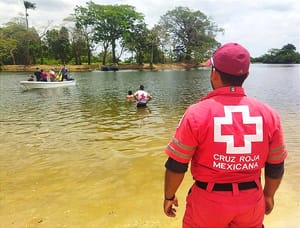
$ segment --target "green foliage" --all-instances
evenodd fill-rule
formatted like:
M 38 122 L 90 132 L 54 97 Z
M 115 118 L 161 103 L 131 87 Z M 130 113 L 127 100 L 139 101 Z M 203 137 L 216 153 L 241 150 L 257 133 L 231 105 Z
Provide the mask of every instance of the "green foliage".
M 68 29 L 64 27 L 49 29 L 40 36 L 34 28 L 28 28 L 27 9 L 35 9 L 35 3 L 24 1 L 26 13 L 24 18 L 16 18 L 14 22 L 10 22 L 0 28 L 0 64 L 30 64 L 43 63 L 52 65 L 66 63 L 79 64 L 96 62 L 101 60 L 103 65 L 107 63 L 117 64 L 124 51 L 130 56 L 125 62 L 142 64 L 146 62 L 152 63 L 169 63 L 175 61 L 181 61 L 198 63 L 204 61 L 219 44 L 216 39 L 216 35 L 222 31 L 213 21 L 200 11 L 193 11 L 186 7 L 178 7 L 165 13 L 160 19 L 159 23 L 151 29 L 147 28 L 143 15 L 135 10 L 135 7 L 128 5 L 101 5 L 90 1 L 84 6 L 76 6 L 72 17 L 75 27 Z M 300 63 L 300 57 L 294 45 L 288 44 L 279 49 L 270 49 L 266 55 L 252 59 L 252 62 L 275 63 Z
M 91 56 L 91 52 L 94 46 L 92 45 L 101 44 L 103 48 L 102 56 L 102 64 L 105 64 L 108 57 L 108 50 L 111 46 L 112 62 L 117 63 L 119 58 L 116 54 L 116 50 L 119 44 L 121 50 L 126 46 L 130 46 L 130 44 L 127 45 L 127 43 L 133 35 L 137 26 L 144 23 L 143 15 L 135 11 L 134 7 L 129 5 L 99 5 L 91 1 L 86 4 L 86 7 L 78 6 L 75 9 L 75 23 L 77 28 L 81 30 L 84 35 L 85 39 L 88 49 L 88 56 Z
M 132 38 L 138 29 L 144 25 L 144 18 L 141 13 L 136 12 L 134 7 L 129 5 L 98 5 L 94 4 L 94 14 L 96 18 L 94 26 L 95 26 L 94 41 L 97 43 L 102 43 L 108 47 L 108 43 L 111 47 L 112 52 L 113 64 L 118 62 L 116 55 L 117 42 L 118 43 L 126 45 L 126 42 Z M 105 48 L 104 52 L 104 58 L 108 48 Z
M 11 22 L 6 24 L 6 26 L 1 29 L 1 37 L 2 41 L 0 46 L 7 46 L 3 49 L 3 54 L 1 54 L 2 58 L 2 62 L 6 64 L 29 64 L 35 62 L 34 56 L 29 54 L 35 53 L 38 47 L 39 41 L 39 37 L 35 29 L 27 30 L 23 24 L 18 24 Z
M 25 9 L 35 9 L 36 8 L 35 3 L 33 3 L 28 1 L 24 1 L 24 5 Z
M 169 11 L 161 17 L 159 24 L 159 28 L 164 35 L 165 32 L 164 38 L 167 38 L 172 46 L 174 52 L 178 61 L 183 61 L 181 60 L 189 61 L 193 59 L 197 61 L 202 61 L 205 57 L 206 51 L 214 48 L 219 44 L 215 39 L 217 33 L 223 31 L 223 29 L 219 28 L 204 14 L 200 11 L 192 11 L 188 8 L 184 7 L 178 7 L 173 10 Z
M 27 31 L 28 29 L 28 16 L 29 16 L 27 12 L 29 8 L 30 9 L 34 9 L 36 8 L 35 3 L 34 3 L 27 1 L 22 2 L 24 3 L 25 11 L 26 25 Z
M 10 54 L 17 48 L 17 42 L 19 42 L 15 39 L 10 37 L 5 37 L 3 29 L 0 28 L 0 64 L 2 65 L 5 60 L 6 59 L 8 59 L 13 58 L 11 59 L 12 63 L 14 60 L 14 56 Z
M 46 35 L 44 39 L 44 49 L 45 47 L 48 53 L 48 57 L 58 59 L 60 60 L 62 64 L 64 64 L 68 63 L 71 58 L 70 57 L 71 51 L 71 47 L 69 39 L 69 33 L 67 28 L 62 26 L 60 30 L 54 29 L 47 31 Z
M 61 63 L 61 61 L 57 59 L 49 58 L 47 58 L 47 57 L 42 60 L 44 61 L 43 64 L 55 66 L 56 65 L 60 65 Z
M 279 49 L 270 49 L 268 52 L 268 53 L 256 58 L 251 58 L 252 62 L 257 62 L 273 64 L 296 64 L 300 63 L 300 55 L 297 51 L 296 53 L 296 47 L 292 44 L 288 44 Z
M 146 53 L 150 53 L 152 45 L 152 40 L 151 31 L 148 30 L 145 23 L 141 23 L 136 25 L 132 28 L 130 32 L 125 33 L 124 40 L 123 38 L 123 43 L 124 47 L 126 47 L 128 51 L 136 53 L 135 54 L 135 62 L 139 64 L 142 64 Z M 150 58 L 148 58 L 149 62 Z
M 86 41 L 83 33 L 80 29 L 76 28 L 74 28 L 71 32 L 70 40 L 71 44 L 72 54 L 71 54 L 73 57 L 72 61 L 77 65 L 81 65 L 83 61 L 83 59 L 82 59 L 85 55 L 85 53 L 88 53 L 87 49 L 88 49 Z M 87 59 L 86 62 L 89 62 Z
M 86 51 L 88 59 L 88 63 L 90 66 L 91 62 L 91 54 L 93 47 L 94 26 L 95 15 L 94 14 L 94 3 L 92 2 L 88 2 L 90 3 L 86 3 L 87 7 L 80 6 L 76 6 L 74 10 L 75 12 L 74 16 L 74 20 L 77 31 L 81 31 L 80 32 L 84 38 L 84 41 L 86 45 Z

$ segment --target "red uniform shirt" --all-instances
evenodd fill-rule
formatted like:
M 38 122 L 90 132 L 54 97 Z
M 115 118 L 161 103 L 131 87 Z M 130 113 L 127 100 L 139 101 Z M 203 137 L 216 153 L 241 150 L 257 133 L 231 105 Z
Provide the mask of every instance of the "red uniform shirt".
M 198 103 L 189 107 L 182 118 L 177 128 L 174 136 L 165 151 L 170 157 L 179 162 L 183 163 L 187 163 L 191 161 L 191 171 L 195 180 L 217 183 L 240 182 L 252 181 L 258 179 L 266 162 L 273 164 L 281 163 L 287 157 L 287 152 L 284 143 L 282 130 L 279 115 L 267 105 L 245 95 L 243 87 L 222 87 L 211 92 Z

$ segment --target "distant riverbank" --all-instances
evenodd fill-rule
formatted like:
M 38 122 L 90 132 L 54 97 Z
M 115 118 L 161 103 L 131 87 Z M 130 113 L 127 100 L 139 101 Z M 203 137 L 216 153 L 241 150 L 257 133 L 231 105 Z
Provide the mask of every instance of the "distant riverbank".
M 187 70 L 200 67 L 201 66 L 200 64 L 178 63 L 175 63 L 171 64 L 153 64 L 151 69 L 150 64 L 144 64 L 140 65 L 136 64 L 120 65 L 117 66 L 119 70 L 151 70 L 149 69 L 156 70 L 168 70 L 187 69 Z M 57 71 L 61 70 L 62 65 L 5 65 L 1 66 L 1 71 L 12 72 L 32 72 L 38 67 L 47 71 L 53 68 Z M 101 65 L 97 64 L 87 65 L 68 65 L 67 63 L 66 67 L 67 67 L 69 71 L 76 72 L 83 72 L 101 70 Z

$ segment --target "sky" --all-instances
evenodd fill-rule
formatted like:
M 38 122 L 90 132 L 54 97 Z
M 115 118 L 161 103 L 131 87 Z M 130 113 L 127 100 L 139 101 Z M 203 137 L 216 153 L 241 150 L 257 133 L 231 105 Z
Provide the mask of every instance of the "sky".
M 216 40 L 223 44 L 229 42 L 236 42 L 241 44 L 248 49 L 252 57 L 257 57 L 267 53 L 271 48 L 280 48 L 289 43 L 293 44 L 299 53 L 300 51 L 300 0 L 92 0 L 97 4 L 126 4 L 134 6 L 136 11 L 142 13 L 149 28 L 158 23 L 161 16 L 179 6 L 187 7 L 193 11 L 200 11 L 210 18 L 218 27 L 222 28 L 226 31 L 217 35 Z M 65 25 L 68 23 L 62 20 L 73 13 L 76 6 L 85 6 L 89 0 L 28 0 L 36 5 L 36 10 L 28 10 L 29 18 L 29 27 L 33 26 L 40 32 L 48 28 Z M 3 25 L 16 17 L 24 16 L 25 12 L 23 0 L 0 0 L 0 25 Z

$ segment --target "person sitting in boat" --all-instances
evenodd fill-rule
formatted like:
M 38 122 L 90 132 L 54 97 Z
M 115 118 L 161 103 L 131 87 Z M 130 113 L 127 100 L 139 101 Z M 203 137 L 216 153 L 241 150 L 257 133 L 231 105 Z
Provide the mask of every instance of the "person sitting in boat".
M 49 77 L 51 82 L 52 82 L 56 81 L 56 77 L 54 68 L 51 68 L 49 72 Z
M 144 90 L 144 86 L 142 85 L 140 85 L 139 90 L 135 92 L 134 97 L 136 99 L 137 103 L 137 108 L 142 108 L 147 107 L 147 103 L 152 99 L 152 97 L 149 93 Z
M 34 76 L 32 74 L 28 79 L 28 81 L 34 81 Z
M 41 70 L 41 81 L 47 82 L 47 78 L 48 76 L 47 72 L 42 69 Z

